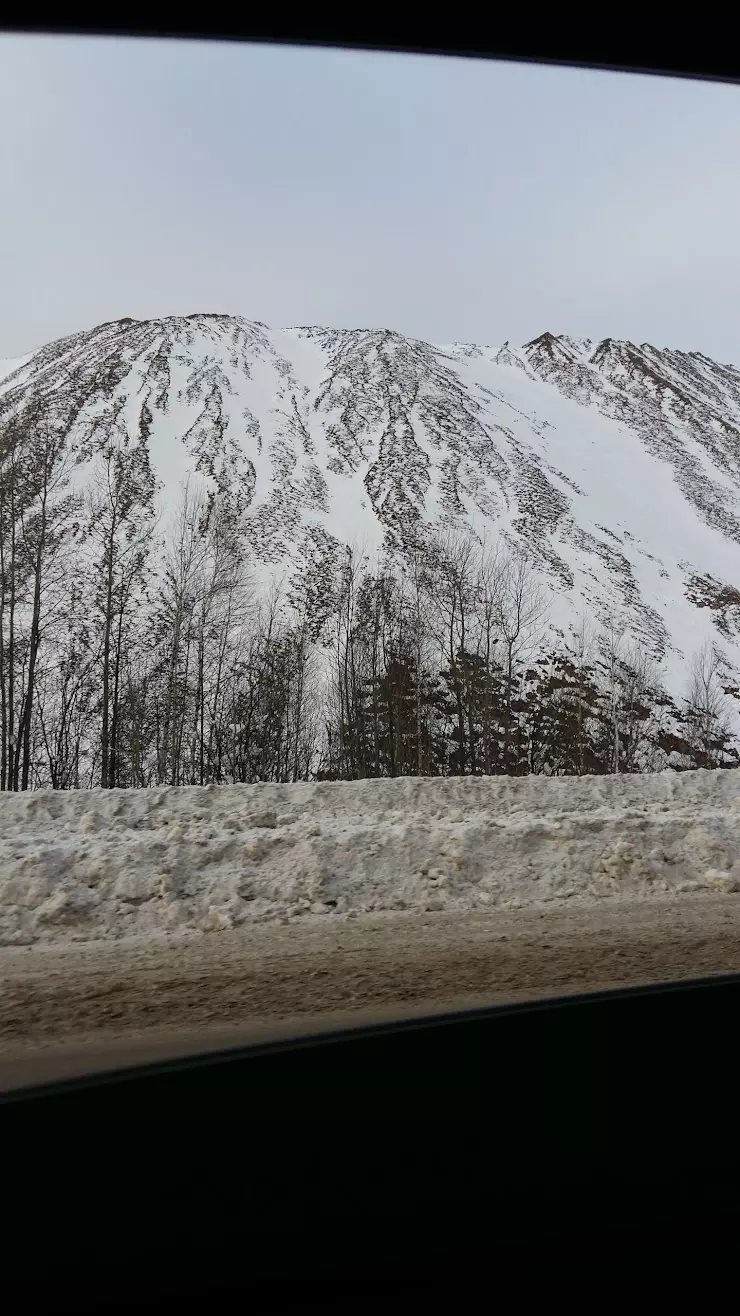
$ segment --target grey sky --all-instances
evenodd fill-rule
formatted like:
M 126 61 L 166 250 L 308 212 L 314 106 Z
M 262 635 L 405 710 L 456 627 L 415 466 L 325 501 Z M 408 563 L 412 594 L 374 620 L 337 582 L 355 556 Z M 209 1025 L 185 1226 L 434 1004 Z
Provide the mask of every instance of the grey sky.
M 50 339 L 108 319 L 206 311 L 241 313 L 273 324 L 387 325 L 433 341 L 521 342 L 547 328 L 590 338 L 609 335 L 692 349 L 740 364 L 740 261 L 740 88 L 624 75 L 457 60 L 248 46 L 3 36 L 0 44 L 0 357 L 20 355 Z

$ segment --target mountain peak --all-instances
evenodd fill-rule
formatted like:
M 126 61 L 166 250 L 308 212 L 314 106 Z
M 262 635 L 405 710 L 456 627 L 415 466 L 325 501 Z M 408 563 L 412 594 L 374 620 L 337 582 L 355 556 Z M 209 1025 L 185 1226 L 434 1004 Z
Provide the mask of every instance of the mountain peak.
M 551 353 L 554 353 L 559 343 L 559 337 L 548 330 L 537 337 L 523 344 L 523 350 L 541 348 Z
M 200 482 L 233 511 L 258 576 L 278 572 L 318 609 L 329 595 L 345 544 L 371 553 L 416 551 L 441 526 L 520 547 L 540 574 L 554 625 L 564 633 L 585 614 L 596 624 L 614 625 L 667 667 L 678 690 L 692 646 L 716 638 L 740 671 L 740 613 L 735 605 L 740 579 L 740 373 L 699 353 L 674 353 L 607 337 L 598 342 L 547 331 L 521 346 L 435 345 L 388 328 L 340 329 L 317 325 L 278 330 L 242 316 L 197 312 L 148 320 L 123 318 L 54 342 L 0 374 L 0 421 L 29 404 L 47 404 L 65 431 L 65 451 L 74 488 L 83 492 L 109 446 L 124 434 L 146 446 L 165 527 L 188 477 Z

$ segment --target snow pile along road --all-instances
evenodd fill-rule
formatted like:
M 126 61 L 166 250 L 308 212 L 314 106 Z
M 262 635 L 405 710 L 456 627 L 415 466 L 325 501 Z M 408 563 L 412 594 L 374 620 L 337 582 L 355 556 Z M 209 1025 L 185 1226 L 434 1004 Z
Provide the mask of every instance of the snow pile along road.
M 311 916 L 345 916 L 366 911 L 504 909 L 574 898 L 589 900 L 616 895 L 635 897 L 699 890 L 740 891 L 740 772 L 668 772 L 652 776 L 561 778 L 382 779 L 348 783 L 164 788 L 132 791 L 38 792 L 0 797 L 0 945 L 217 930 L 241 924 Z

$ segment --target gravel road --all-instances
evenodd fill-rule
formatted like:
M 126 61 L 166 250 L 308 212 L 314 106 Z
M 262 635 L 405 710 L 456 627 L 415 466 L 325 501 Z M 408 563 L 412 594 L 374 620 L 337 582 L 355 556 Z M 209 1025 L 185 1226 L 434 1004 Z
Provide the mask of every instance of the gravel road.
M 374 914 L 345 918 L 329 916 L 180 938 L 4 949 L 0 951 L 0 1088 L 199 1050 L 382 1019 L 624 985 L 740 970 L 740 894 L 630 900 L 610 899 L 501 912 Z

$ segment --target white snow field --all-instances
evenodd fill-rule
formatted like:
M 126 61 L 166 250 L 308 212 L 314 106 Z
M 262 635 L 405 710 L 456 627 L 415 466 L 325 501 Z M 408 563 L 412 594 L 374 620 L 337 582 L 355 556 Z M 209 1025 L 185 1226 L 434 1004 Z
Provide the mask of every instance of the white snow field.
M 157 788 L 138 791 L 38 792 L 0 796 L 0 945 L 33 945 L 204 932 L 283 919 L 344 918 L 370 911 L 496 911 L 574 900 L 580 903 L 616 896 L 638 899 L 705 891 L 740 891 L 740 771 L 665 772 L 653 776 L 401 779 L 283 785 Z

